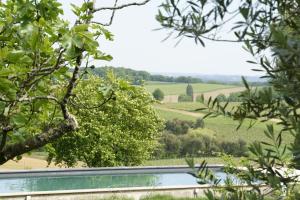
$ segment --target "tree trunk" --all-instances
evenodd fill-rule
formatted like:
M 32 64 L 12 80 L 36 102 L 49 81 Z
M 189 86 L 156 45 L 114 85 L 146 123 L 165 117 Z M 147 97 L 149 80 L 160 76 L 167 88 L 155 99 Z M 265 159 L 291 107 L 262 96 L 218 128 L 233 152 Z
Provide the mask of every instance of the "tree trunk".
M 59 124 L 55 127 L 51 127 L 44 131 L 44 132 L 33 137 L 28 139 L 23 142 L 18 143 L 9 145 L 9 143 L 0 153 L 0 165 L 4 164 L 6 162 L 11 159 L 15 158 L 16 156 L 21 155 L 30 151 L 41 147 L 49 143 L 54 141 L 65 134 L 69 133 L 76 130 L 78 126 L 76 119 L 72 116 L 70 116 L 65 120 Z

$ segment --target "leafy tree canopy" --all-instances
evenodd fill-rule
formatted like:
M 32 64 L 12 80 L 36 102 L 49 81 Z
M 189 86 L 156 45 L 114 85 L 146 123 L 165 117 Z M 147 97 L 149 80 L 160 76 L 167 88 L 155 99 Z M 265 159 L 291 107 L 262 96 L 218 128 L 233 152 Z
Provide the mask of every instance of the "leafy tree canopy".
M 73 91 L 85 72 L 78 70 L 82 67 L 86 68 L 90 67 L 89 60 L 111 60 L 112 57 L 99 50 L 99 43 L 97 39 L 101 37 L 112 41 L 112 34 L 103 26 L 111 24 L 115 11 L 133 5 L 142 5 L 150 1 L 117 5 L 110 7 L 97 7 L 92 0 L 83 1 L 80 6 L 72 5 L 72 10 L 77 18 L 73 25 L 62 19 L 63 11 L 60 3 L 55 0 L 28 0 L 24 1 L 8 0 L 0 2 L 0 101 L 0 164 L 30 151 L 41 147 L 68 133 L 75 131 L 79 126 L 76 118 L 70 110 L 70 103 L 74 97 Z M 96 21 L 94 14 L 104 10 L 112 10 L 112 17 L 108 24 Z
M 84 163 L 89 167 L 122 166 L 129 166 L 141 164 L 141 162 L 148 158 L 156 144 L 162 124 L 162 122 L 155 112 L 152 106 L 153 100 L 151 96 L 144 88 L 130 85 L 127 81 L 116 79 L 112 74 L 104 80 L 96 77 L 90 77 L 79 84 L 74 92 L 76 97 L 71 108 L 81 126 L 77 131 L 64 136 L 54 143 L 48 146 L 49 156 L 49 161 L 54 159 L 57 164 L 60 163 L 70 166 L 74 166 L 80 161 Z

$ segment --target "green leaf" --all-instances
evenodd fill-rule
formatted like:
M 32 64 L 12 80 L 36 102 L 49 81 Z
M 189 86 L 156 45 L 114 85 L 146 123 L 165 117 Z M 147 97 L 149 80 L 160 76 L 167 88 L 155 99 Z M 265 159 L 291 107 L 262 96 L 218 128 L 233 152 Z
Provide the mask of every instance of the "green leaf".
M 101 60 L 111 61 L 113 58 L 111 55 L 104 54 L 103 52 L 99 51 L 98 50 L 94 57 L 94 59 Z
M 16 88 L 14 84 L 14 83 L 9 80 L 4 78 L 0 78 L 0 94 L 2 94 L 2 95 L 7 97 L 10 100 L 14 100 L 16 96 Z
M 71 3 L 70 5 L 71 5 L 73 13 L 77 16 L 81 16 L 80 15 L 81 12 L 80 7 L 76 6 L 76 5 Z
M 250 88 L 244 76 L 242 76 L 242 81 L 247 90 L 250 90 Z
M 72 42 L 76 47 L 81 48 L 83 47 L 83 43 L 82 38 L 77 35 L 74 35 L 72 38 Z
M 80 25 L 76 25 L 74 28 L 74 31 L 77 32 L 84 32 L 88 31 L 88 29 L 89 25 L 87 24 L 78 24 Z
M 27 64 L 32 63 L 32 59 L 28 56 L 26 55 L 24 51 L 20 50 L 16 50 L 18 51 L 13 51 L 8 54 L 7 58 L 9 62 L 14 63 L 20 63 L 25 64 L 23 63 Z
M 240 7 L 239 10 L 244 19 L 247 20 L 248 19 L 249 9 L 249 8 L 244 7 Z
M 11 120 L 12 118 L 12 122 L 18 126 L 25 124 L 27 121 L 26 117 L 20 113 L 21 114 L 17 114 L 13 116 L 12 116 Z

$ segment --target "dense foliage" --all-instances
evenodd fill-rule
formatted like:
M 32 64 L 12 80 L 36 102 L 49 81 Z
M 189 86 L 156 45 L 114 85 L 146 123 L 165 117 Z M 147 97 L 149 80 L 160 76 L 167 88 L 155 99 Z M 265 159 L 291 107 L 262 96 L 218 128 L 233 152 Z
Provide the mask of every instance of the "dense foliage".
M 159 101 L 162 101 L 164 99 L 164 95 L 163 91 L 158 88 L 154 90 L 152 94 L 155 99 Z
M 221 102 L 242 102 L 244 97 L 244 96 L 243 92 L 237 92 L 233 93 L 230 93 L 228 97 L 227 97 L 223 94 L 219 94 L 216 98 Z M 279 99 L 283 99 L 283 97 L 281 93 L 275 91 L 273 88 L 269 87 L 259 87 L 257 88 L 252 88 L 252 93 L 261 94 L 268 93 L 272 93 L 272 96 L 269 98 L 272 98 L 274 100 Z M 199 97 L 198 101 L 201 101 L 201 98 Z
M 193 97 L 185 94 L 182 94 L 178 96 L 178 102 L 193 102 Z
M 154 158 L 180 158 L 188 156 L 194 156 L 198 157 L 205 156 L 219 156 L 223 154 L 222 153 L 234 156 L 247 156 L 248 151 L 246 146 L 246 142 L 240 139 L 236 141 L 228 141 L 225 139 L 222 141 L 217 140 L 215 132 L 212 130 L 204 128 L 204 123 L 202 118 L 198 118 L 195 122 L 175 119 L 173 120 L 168 120 L 166 123 L 165 130 L 159 140 L 160 145 L 156 149 L 153 155 Z
M 110 60 L 111 56 L 106 55 L 98 49 L 99 45 L 95 38 L 102 37 L 112 41 L 112 35 L 100 25 L 91 23 L 95 10 L 92 2 L 87 1 L 79 7 L 74 7 L 74 11 L 77 17 L 77 22 L 72 26 L 61 18 L 63 11 L 60 3 L 54 0 L 46 0 L 36 1 L 32 0 L 22 1 L 8 0 L 0 3 L 0 43 L 1 47 L 0 54 L 0 164 L 31 150 L 38 148 L 50 142 L 63 135 L 73 131 L 78 127 L 77 121 L 68 110 L 69 100 L 72 96 L 72 92 L 79 78 L 79 69 L 85 58 L 94 59 Z M 69 69 L 73 69 L 73 73 L 69 73 Z
M 266 127 L 265 135 L 269 140 L 253 143 L 248 147 L 251 153 L 250 162 L 243 163 L 245 170 L 241 171 L 234 166 L 229 166 L 228 173 L 233 173 L 239 177 L 243 183 L 248 185 L 253 190 L 244 190 L 232 187 L 232 181 L 227 180 L 225 190 L 210 190 L 206 192 L 208 200 L 227 199 L 233 200 L 264 199 L 269 195 L 274 199 L 298 199 L 297 195 L 293 189 L 300 175 L 295 175 L 295 169 L 300 169 L 300 125 L 299 121 L 300 117 L 299 109 L 300 105 L 300 66 L 300 28 L 299 24 L 300 20 L 299 14 L 300 2 L 296 0 L 287 1 L 283 0 L 223 0 L 217 1 L 195 0 L 167 0 L 162 5 L 157 18 L 163 27 L 177 33 L 177 37 L 190 37 L 205 47 L 205 40 L 229 42 L 244 42 L 244 47 L 253 57 L 255 61 L 248 61 L 258 67 L 257 71 L 261 71 L 278 95 L 277 98 L 271 88 L 260 91 L 252 89 L 244 79 L 246 91 L 241 93 L 242 102 L 231 113 L 226 110 L 227 103 L 221 105 L 217 99 L 207 101 L 208 110 L 231 117 L 242 122 L 247 118 L 252 120 L 250 127 L 254 125 L 256 120 L 275 120 L 282 126 L 281 130 L 277 132 L 271 124 Z M 204 163 L 199 170 L 195 170 L 195 176 L 199 178 L 201 183 L 209 183 L 217 186 L 219 182 L 209 171 Z M 271 189 L 267 194 L 260 190 L 257 184 L 253 184 L 258 178 Z M 282 144 L 282 134 L 291 134 L 294 139 L 294 144 Z M 224 38 L 224 32 L 228 33 L 228 25 L 230 31 L 235 37 Z M 188 163 L 193 167 L 193 162 Z
M 175 120 L 168 120 L 165 125 L 165 128 L 166 130 L 171 132 L 176 135 L 186 134 L 188 132 L 189 128 L 193 128 L 194 127 L 194 123 L 193 121 L 189 121 L 185 120 L 173 119 Z
M 163 125 L 152 106 L 153 100 L 150 94 L 142 87 L 134 86 L 123 80 L 117 80 L 111 74 L 109 78 L 102 79 L 94 77 L 90 77 L 79 84 L 74 92 L 75 98 L 71 108 L 81 126 L 77 131 L 64 136 L 54 143 L 48 146 L 49 158 L 50 162 L 53 158 L 56 164 L 62 163 L 70 167 L 75 166 L 78 162 L 83 163 L 89 167 L 122 166 L 129 166 L 138 165 L 148 158 L 156 144 L 162 124 Z
M 116 10 L 122 9 L 131 6 L 145 5 L 148 1 L 124 4 L 117 7 L 98 7 L 93 0 L 81 1 L 77 6 L 72 4 L 72 10 L 76 18 L 72 25 L 66 20 L 60 3 L 56 0 L 8 0 L 0 2 L 0 117 L 0 165 L 11 159 L 18 158 L 23 154 L 44 146 L 69 133 L 73 133 L 80 125 L 74 114 L 70 109 L 71 103 L 75 97 L 73 92 L 77 85 L 82 79 L 88 68 L 95 66 L 90 66 L 90 60 L 103 60 L 110 61 L 112 57 L 100 51 L 98 38 L 112 40 L 112 34 L 103 26 L 111 24 Z M 105 10 L 113 11 L 110 23 L 99 22 L 94 15 Z

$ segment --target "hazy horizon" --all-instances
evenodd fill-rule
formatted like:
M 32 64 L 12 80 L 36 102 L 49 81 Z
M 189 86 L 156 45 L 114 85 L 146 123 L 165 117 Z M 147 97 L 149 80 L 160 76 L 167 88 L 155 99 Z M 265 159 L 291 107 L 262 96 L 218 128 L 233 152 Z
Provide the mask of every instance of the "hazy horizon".
M 132 7 L 118 11 L 115 16 L 113 26 L 107 27 L 115 36 L 112 42 L 100 40 L 100 49 L 106 53 L 111 54 L 114 59 L 110 62 L 99 61 L 95 62 L 95 66 L 110 66 L 131 68 L 135 70 L 143 70 L 158 73 L 169 73 L 212 74 L 229 75 L 260 76 L 261 74 L 250 70 L 256 67 L 246 62 L 248 60 L 252 60 L 252 56 L 242 49 L 242 44 L 230 43 L 226 43 L 206 42 L 206 46 L 204 49 L 201 45 L 196 45 L 192 39 L 183 39 L 179 45 L 175 47 L 178 39 L 170 39 L 164 42 L 160 42 L 167 36 L 167 31 L 163 30 L 159 31 L 152 31 L 160 27 L 159 23 L 154 19 L 159 6 L 162 0 L 155 0 L 144 6 Z M 59 1 L 63 4 L 63 8 L 65 12 L 65 17 L 72 22 L 75 19 L 70 7 L 71 0 Z M 105 22 L 109 20 L 108 13 L 101 15 L 97 15 L 95 20 Z M 113 1 L 97 2 L 96 7 L 112 5 Z M 118 3 L 120 4 L 128 3 L 133 1 L 123 0 Z

